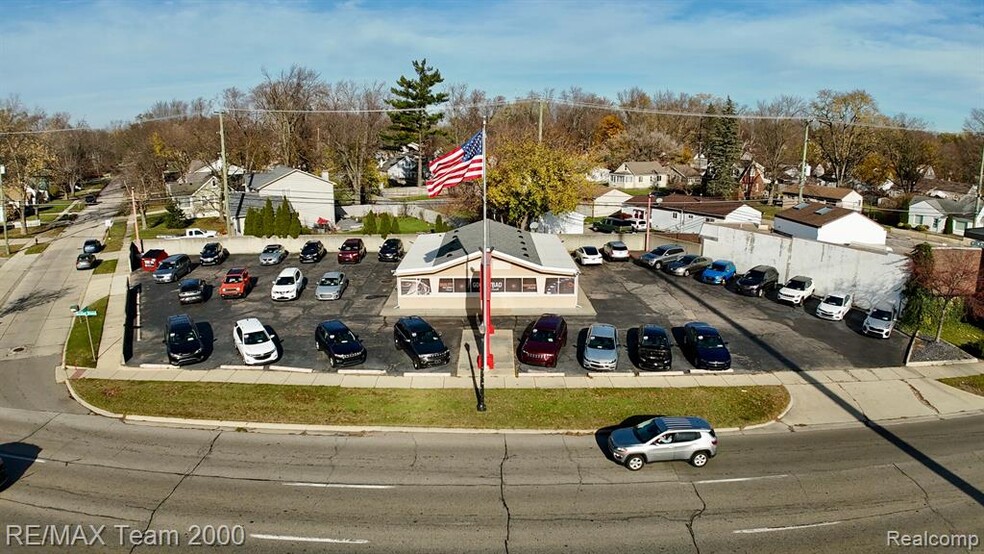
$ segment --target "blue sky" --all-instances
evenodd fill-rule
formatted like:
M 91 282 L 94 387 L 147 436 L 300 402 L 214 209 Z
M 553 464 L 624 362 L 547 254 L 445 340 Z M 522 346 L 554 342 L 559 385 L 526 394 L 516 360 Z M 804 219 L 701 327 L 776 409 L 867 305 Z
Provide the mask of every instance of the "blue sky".
M 261 81 L 263 68 L 275 75 L 295 64 L 318 71 L 324 80 L 385 81 L 388 85 L 411 70 L 410 60 L 424 57 L 444 75 L 446 84 L 462 83 L 511 98 L 535 91 L 576 87 L 613 98 L 618 91 L 637 86 L 645 90 L 727 95 L 748 106 L 784 93 L 811 99 L 819 89 L 848 90 L 863 88 L 874 96 L 884 114 L 904 113 L 925 119 L 933 130 L 958 131 L 972 108 L 984 108 L 984 1 L 814 2 L 769 0 L 742 2 L 558 0 L 329 2 L 303 1 L 140 1 L 6 0 L 0 22 L 0 99 L 17 94 L 25 104 L 52 112 L 64 111 L 96 127 L 133 118 L 159 100 L 215 98 L 227 87 L 250 88 Z

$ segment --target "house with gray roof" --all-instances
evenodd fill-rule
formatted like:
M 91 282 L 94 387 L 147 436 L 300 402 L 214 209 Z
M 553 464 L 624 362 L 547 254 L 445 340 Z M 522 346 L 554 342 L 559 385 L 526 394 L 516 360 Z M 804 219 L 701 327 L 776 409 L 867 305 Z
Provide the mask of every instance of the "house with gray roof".
M 489 233 L 493 259 L 491 284 L 492 302 L 497 313 L 524 311 L 564 313 L 573 313 L 579 303 L 579 270 L 557 235 L 529 232 L 494 221 L 489 221 Z M 418 313 L 458 311 L 462 314 L 478 312 L 480 304 L 480 273 L 483 238 L 483 225 L 481 221 L 446 232 L 419 235 L 395 271 L 398 310 L 409 314 Z
M 965 197 L 961 200 L 956 200 L 926 196 L 915 196 L 910 203 L 908 210 L 908 224 L 914 227 L 922 225 L 926 226 L 929 231 L 936 233 L 944 233 L 947 229 L 947 220 L 951 221 L 951 233 L 963 237 L 965 229 L 981 227 L 984 222 L 984 202 L 979 202 L 976 196 Z
M 243 181 L 243 192 L 258 194 L 262 198 L 271 198 L 275 206 L 280 204 L 281 199 L 286 198 L 292 207 L 297 213 L 302 225 L 311 228 L 319 225 L 319 221 L 334 225 L 336 221 L 335 199 L 334 190 L 335 184 L 330 180 L 327 172 L 323 172 L 320 177 L 302 170 L 281 166 L 275 166 L 265 171 L 246 174 Z
M 175 180 L 166 183 L 168 195 L 182 210 L 188 218 L 213 217 L 221 217 L 222 182 L 221 177 L 222 159 L 209 162 L 194 159 L 189 165 L 185 173 Z M 235 189 L 245 172 L 243 168 L 230 164 L 228 168 L 227 177 L 231 188 Z
M 665 167 L 657 161 L 638 162 L 631 161 L 622 163 L 618 168 L 609 174 L 609 183 L 611 187 L 622 189 L 665 188 L 669 187 L 670 170 Z

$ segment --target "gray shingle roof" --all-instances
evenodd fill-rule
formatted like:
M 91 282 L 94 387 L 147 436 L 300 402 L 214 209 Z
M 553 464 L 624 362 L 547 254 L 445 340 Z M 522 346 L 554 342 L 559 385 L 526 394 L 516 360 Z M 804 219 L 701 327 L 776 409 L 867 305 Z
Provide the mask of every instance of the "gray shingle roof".
M 245 178 L 244 184 L 248 190 L 255 191 L 259 190 L 265 186 L 289 174 L 299 170 L 283 166 L 275 166 L 266 171 L 248 174 Z
M 668 170 L 658 162 L 654 161 L 648 162 L 625 162 L 626 169 L 633 175 L 667 174 Z
M 231 192 L 229 202 L 230 212 L 233 218 L 244 218 L 250 208 L 262 209 L 265 205 L 267 197 L 261 197 L 258 193 L 244 192 Z M 274 202 L 275 210 L 279 202 Z M 271 201 L 278 200 L 271 198 Z
M 540 265 L 541 261 L 530 233 L 489 219 L 489 243 L 495 250 L 518 259 L 528 261 Z M 437 253 L 436 259 L 445 262 L 464 257 L 473 252 L 481 251 L 483 240 L 483 229 L 482 222 L 480 221 L 446 232 Z

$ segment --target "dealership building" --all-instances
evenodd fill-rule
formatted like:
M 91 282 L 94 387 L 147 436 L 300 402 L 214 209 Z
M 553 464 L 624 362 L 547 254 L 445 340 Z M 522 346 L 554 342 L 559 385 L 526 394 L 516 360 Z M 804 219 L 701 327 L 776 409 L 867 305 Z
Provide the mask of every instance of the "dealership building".
M 493 313 L 548 312 L 571 313 L 578 308 L 580 294 L 578 281 L 579 270 L 557 235 L 540 233 L 532 233 L 489 220 L 489 244 L 493 248 L 491 285 Z M 472 312 L 480 309 L 480 271 L 483 240 L 483 223 L 479 221 L 445 233 L 419 235 L 394 273 L 397 283 L 397 305 L 401 313 L 425 313 L 429 310 L 459 310 Z

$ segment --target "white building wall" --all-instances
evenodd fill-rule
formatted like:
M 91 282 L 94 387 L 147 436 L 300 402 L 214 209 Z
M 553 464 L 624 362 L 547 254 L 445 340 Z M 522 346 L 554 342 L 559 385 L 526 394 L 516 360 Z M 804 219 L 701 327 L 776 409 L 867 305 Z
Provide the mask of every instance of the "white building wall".
M 278 199 L 286 197 L 297 212 L 302 225 L 313 227 L 316 223 L 319 217 L 335 222 L 335 208 L 334 187 L 332 183 L 302 172 L 294 172 L 258 190 L 259 196 L 272 198 L 276 209 Z
M 851 191 L 840 201 L 836 203 L 836 206 L 861 212 L 863 205 L 863 197 L 855 191 Z
M 562 234 L 584 234 L 585 215 L 575 212 L 569 212 L 561 214 L 555 214 L 548 212 L 538 218 L 539 227 L 535 231 L 539 233 Z
M 866 217 L 858 213 L 852 213 L 846 216 L 827 223 L 819 229 L 817 240 L 838 244 L 864 244 L 884 246 L 886 242 L 887 232 L 884 228 Z
M 910 206 L 908 212 L 908 223 L 914 227 L 918 225 L 926 225 L 930 231 L 939 233 L 943 232 L 945 225 L 945 217 L 933 207 L 925 202 L 917 202 Z
M 760 225 L 762 221 L 762 212 L 756 209 L 746 205 L 742 205 L 727 215 L 723 220 L 727 222 L 742 223 L 752 223 L 756 225 Z
M 773 227 L 776 232 L 786 234 L 794 237 L 803 238 L 811 240 L 818 240 L 818 229 L 810 226 L 777 217 L 774 220 Z
M 731 259 L 741 273 L 760 263 L 777 267 L 782 281 L 796 275 L 811 276 L 814 280 L 818 296 L 840 290 L 855 294 L 855 304 L 864 309 L 882 300 L 897 302 L 907 278 L 907 256 L 888 252 L 879 252 L 809 240 L 788 237 L 721 225 L 706 225 L 701 233 L 704 239 L 702 254 L 715 259 Z

